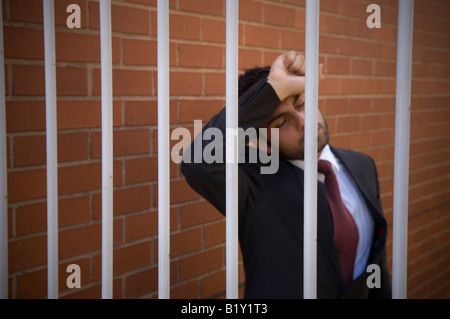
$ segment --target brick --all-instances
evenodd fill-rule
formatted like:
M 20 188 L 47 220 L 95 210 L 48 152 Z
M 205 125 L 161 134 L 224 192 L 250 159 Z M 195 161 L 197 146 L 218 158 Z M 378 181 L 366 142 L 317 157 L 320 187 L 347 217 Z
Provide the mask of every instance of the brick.
M 170 38 L 178 39 L 182 39 L 199 40 L 201 31 L 200 22 L 200 18 L 194 16 L 190 16 L 183 14 L 179 14 L 171 13 L 169 19 L 169 26 Z
M 113 258 L 114 265 L 113 269 L 114 275 L 117 275 L 131 270 L 140 268 L 150 263 L 150 260 L 152 251 L 150 242 L 144 242 L 133 245 L 125 246 L 114 250 L 114 254 Z
M 60 32 L 56 32 L 55 39 L 56 57 L 57 61 L 93 62 L 100 62 L 100 37 L 96 35 L 78 33 Z M 112 61 L 115 63 L 120 61 L 120 40 L 114 36 L 112 39 Z M 90 50 L 86 50 L 86 48 L 91 48 Z
M 191 123 L 193 124 L 195 120 L 201 120 L 205 124 L 211 117 L 219 112 L 223 107 L 223 103 L 219 101 L 215 100 L 182 100 L 180 103 L 180 123 Z
M 345 38 L 341 38 L 338 40 L 339 52 L 341 55 L 345 55 L 360 56 L 361 54 L 362 49 L 362 45 L 360 41 L 352 39 Z
M 153 41 L 136 39 L 128 39 L 126 38 L 122 40 L 123 42 L 123 60 L 125 64 L 130 65 L 157 65 L 157 42 Z M 173 60 L 171 54 L 171 63 Z
M 379 145 L 390 144 L 394 142 L 394 138 L 393 133 L 391 130 L 388 130 L 384 131 L 379 131 L 372 133 L 372 145 Z
M 357 1 L 353 0 L 350 0 L 346 1 L 340 2 L 339 11 L 341 14 L 353 17 L 359 18 L 363 17 L 367 17 L 366 9 L 367 7 L 364 3 Z
M 363 89 L 364 85 L 362 80 L 358 78 L 342 78 L 341 81 L 341 93 L 344 94 L 361 94 L 362 91 L 363 93 Z
M 225 243 L 225 229 L 226 231 L 225 221 L 221 221 L 213 224 L 207 225 L 205 226 L 204 235 L 205 247 L 207 247 L 223 243 Z
M 263 8 L 263 4 L 257 1 L 249 0 L 242 0 L 244 1 L 239 1 L 239 19 L 244 21 L 246 20 L 256 22 L 261 22 L 262 20 Z
M 370 147 L 370 143 L 371 141 L 370 136 L 371 138 L 370 133 L 367 132 L 365 133 L 352 134 L 350 137 L 350 148 L 353 149 L 360 149 L 368 147 Z
M 33 169 L 31 170 L 8 172 L 8 196 L 9 202 L 14 202 L 24 200 L 34 199 L 41 198 L 46 196 L 46 169 Z
M 90 225 L 82 226 L 59 232 L 59 258 L 66 258 L 80 254 L 90 252 L 97 250 L 101 248 L 101 223 L 98 223 Z
M 101 101 L 87 100 L 81 101 L 58 101 L 58 105 L 57 116 L 58 122 L 57 124 L 59 129 L 93 128 L 97 127 L 101 127 Z M 118 126 L 121 122 L 121 106 L 119 101 L 113 101 L 113 125 Z
M 87 95 L 88 91 L 87 78 L 87 69 L 83 68 L 61 67 L 57 67 L 56 71 L 57 85 L 57 95 L 80 95 L 82 96 Z
M 101 299 L 102 297 L 102 291 L 101 284 L 97 284 L 84 289 L 73 289 L 74 291 L 68 295 L 64 295 L 61 299 Z M 121 297 L 118 295 L 116 291 L 121 288 L 118 285 L 118 280 L 114 280 L 113 283 L 113 298 L 117 298 Z
M 225 95 L 226 91 L 226 75 L 222 73 L 206 73 L 205 76 L 205 95 Z
M 169 89 L 171 95 L 201 95 L 203 90 L 203 78 L 201 73 L 190 72 L 178 71 L 171 71 L 169 77 L 170 75 L 170 85 Z
M 187 257 L 181 259 L 180 261 L 181 271 L 180 276 L 181 280 L 185 280 L 214 270 L 220 269 L 224 264 L 224 252 L 223 248 L 218 248 L 206 251 Z
M 14 138 L 14 164 L 16 167 L 42 164 L 46 163 L 46 135 L 35 135 L 33 136 L 18 136 Z
M 40 269 L 28 273 L 20 274 L 17 278 L 17 298 L 24 299 L 47 298 L 47 269 Z
M 344 116 L 338 118 L 338 132 L 352 132 L 360 130 L 360 117 L 352 116 Z
M 347 18 L 340 16 L 334 16 L 327 15 L 325 18 L 326 29 L 327 33 L 331 34 L 346 35 L 346 36 L 350 35 L 351 31 L 351 22 Z
M 182 10 L 199 13 L 204 13 L 214 15 L 220 15 L 218 16 L 224 15 L 224 10 L 225 8 L 223 0 L 179 0 L 179 8 Z
M 199 280 L 193 280 L 195 281 L 190 281 L 186 283 L 172 287 L 170 292 L 171 298 L 178 299 L 197 299 L 199 298 L 200 284 Z
M 89 155 L 89 138 L 88 133 L 68 133 L 64 134 L 58 134 L 58 162 L 67 162 L 81 160 L 87 160 Z
M 171 235 L 170 244 L 171 242 L 171 257 L 174 257 L 199 250 L 202 248 L 202 231 L 201 227 L 191 229 L 182 231 Z
M 279 5 L 264 4 L 264 22 L 267 24 L 277 25 L 291 27 L 295 27 L 296 17 L 296 12 L 292 8 L 277 6 Z
M 125 184 L 131 184 L 152 181 L 156 181 L 158 177 L 158 172 L 157 168 L 158 164 L 158 157 L 146 157 L 144 158 L 129 159 L 125 161 Z
M 327 117 L 335 115 L 343 115 L 348 114 L 349 110 L 349 103 L 350 103 L 349 99 L 329 99 L 327 102 L 326 107 L 326 111 L 322 113 L 327 116 Z
M 45 102 L 41 101 L 6 101 L 6 115 L 7 131 L 9 132 L 30 131 L 45 130 Z
M 324 11 L 336 13 L 339 11 L 339 2 L 334 0 L 322 0 L 320 3 L 320 11 Z
M 47 236 L 36 236 L 14 241 L 9 243 L 8 248 L 8 266 L 9 272 L 13 272 L 37 266 L 44 265 L 46 262 L 47 256 L 46 258 Z
M 281 45 L 284 49 L 289 50 L 304 51 L 305 49 L 305 33 L 303 32 L 287 30 L 283 30 L 279 33 L 281 33 Z
M 15 95 L 45 95 L 45 75 L 43 66 L 16 65 L 15 65 L 14 65 L 12 69 L 14 81 L 13 92 L 11 92 Z
M 381 116 L 379 115 L 366 115 L 361 117 L 361 126 L 362 130 L 373 130 L 380 129 L 381 123 Z
M 125 281 L 125 298 L 134 298 L 152 291 L 156 292 L 158 288 L 158 269 L 156 268 L 146 269 L 133 274 L 126 276 Z
M 148 10 L 122 5 L 113 4 L 111 7 L 111 21 L 112 31 L 135 34 L 148 35 L 150 32 L 150 13 Z M 100 25 L 100 20 L 99 7 L 98 3 L 89 2 L 89 6 L 90 28 L 99 29 Z
M 119 69 L 113 69 L 113 95 L 152 95 L 153 91 L 153 71 L 141 70 Z M 95 69 L 93 75 L 93 91 L 95 95 L 101 95 L 101 73 L 100 69 Z
M 266 27 L 250 25 L 245 25 L 245 44 L 251 46 L 257 46 L 269 48 L 279 48 L 279 40 L 280 34 L 279 29 Z
M 141 154 L 145 154 L 150 152 L 150 131 L 147 129 L 134 129 L 132 130 L 114 130 L 113 135 L 113 152 L 114 156 L 128 155 Z M 101 138 L 102 140 L 101 132 L 97 132 L 92 134 L 91 139 L 91 153 L 93 158 L 100 158 L 102 154 L 101 145 Z
M 262 55 L 261 51 L 257 50 L 239 48 L 239 68 L 242 69 L 248 69 L 262 65 Z
M 11 20 L 27 22 L 42 23 L 43 19 L 43 8 L 42 4 L 37 1 L 21 0 L 16 0 L 11 2 L 9 10 L 10 10 L 10 16 Z M 86 27 L 86 20 L 87 14 L 86 5 L 85 1 L 81 0 L 60 0 L 55 2 L 55 25 L 62 25 L 66 26 L 66 21 L 71 13 L 67 13 L 66 9 L 69 4 L 76 4 L 80 6 L 81 16 L 80 14 L 81 27 L 84 28 Z
M 17 21 L 21 21 L 41 23 L 43 22 L 43 4 L 36 1 L 18 0 L 14 1 L 10 4 L 10 11 L 11 19 Z
M 211 46 L 200 45 L 184 44 L 179 44 L 179 62 L 180 66 L 187 67 L 194 67 L 217 68 L 222 68 L 224 65 L 224 59 L 225 55 L 224 48 Z
M 139 186 L 141 187 L 136 187 L 114 190 L 114 214 L 117 215 L 124 214 L 137 211 L 145 210 L 150 208 L 150 197 L 151 193 L 150 190 L 150 186 Z
M 201 37 L 203 41 L 213 42 L 223 44 L 226 42 L 226 22 L 223 20 L 203 18 L 202 19 Z
M 171 202 L 174 203 L 180 203 L 186 201 L 188 201 L 201 198 L 200 197 L 200 195 L 195 192 L 187 183 L 185 179 L 181 179 L 183 180 L 172 181 L 171 184 L 170 190 L 171 194 L 170 193 Z
M 45 231 L 47 226 L 47 206 L 45 202 L 40 202 L 42 203 L 31 204 L 18 207 L 16 213 L 16 232 L 18 236 L 20 236 L 35 233 L 41 231 Z M 82 197 L 77 197 L 62 199 L 58 200 L 58 221 L 60 227 L 73 225 L 88 222 L 90 218 L 90 202 L 88 196 L 80 196 Z
M 326 75 L 327 74 L 343 74 L 345 75 L 350 73 L 350 60 L 345 58 L 331 57 L 331 56 L 326 58 L 326 62 L 324 66 Z
M 135 212 L 144 211 L 150 209 L 150 198 L 151 200 L 150 186 L 138 186 L 127 188 L 114 190 L 113 195 L 113 203 L 114 215 L 117 216 Z M 101 193 L 94 195 L 92 200 L 93 212 L 93 219 L 101 219 L 102 215 L 102 197 Z
M 222 270 L 220 272 L 214 273 L 203 278 L 201 283 L 202 285 L 202 298 L 209 298 L 226 291 L 226 272 Z
M 101 188 L 101 163 L 90 163 L 86 164 L 76 165 L 72 166 L 60 167 L 58 173 L 58 186 L 60 194 L 68 194 L 92 190 Z
M 357 59 L 353 59 L 352 58 L 351 63 L 352 74 L 361 75 L 372 75 L 373 70 L 372 61 L 370 60 Z
M 5 52 L 4 50 L 5 57 L 9 58 L 42 59 L 44 58 L 44 38 L 42 30 L 37 30 L 29 28 L 13 27 L 4 26 L 4 44 Z
M 181 220 L 181 227 L 183 228 L 201 224 L 206 222 L 213 221 L 224 218 L 210 203 L 203 201 L 205 202 L 198 203 L 188 204 L 181 207 L 181 212 L 180 216 Z
M 319 88 L 319 95 L 321 96 L 329 94 L 337 94 L 341 92 L 340 88 L 342 79 L 334 77 L 328 76 L 330 77 L 327 77 L 320 83 Z
M 144 212 L 142 213 L 134 214 L 126 217 L 125 222 L 125 240 L 126 242 L 155 235 L 158 233 L 158 212 Z
M 339 39 L 334 36 L 330 36 L 321 34 L 320 36 L 319 34 L 319 52 L 324 53 L 330 53 L 337 54 L 339 50 Z

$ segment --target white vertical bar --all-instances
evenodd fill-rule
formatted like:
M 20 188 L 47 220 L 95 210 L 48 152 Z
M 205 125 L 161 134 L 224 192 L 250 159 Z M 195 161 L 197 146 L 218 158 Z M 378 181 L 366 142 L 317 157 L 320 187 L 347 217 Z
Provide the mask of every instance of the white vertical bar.
M 238 87 L 237 83 L 238 75 L 238 44 L 239 40 L 238 29 L 238 0 L 227 0 L 226 5 L 226 128 L 227 132 L 226 145 L 226 152 L 234 155 L 226 158 L 231 159 L 226 161 L 226 295 L 227 299 L 238 299 L 238 162 L 237 158 L 238 154 L 238 148 L 237 135 L 233 134 L 228 134 L 228 132 L 237 132 L 238 122 Z
M 170 171 L 169 148 L 169 128 L 170 124 L 169 113 L 170 100 L 169 89 L 169 1 L 165 0 L 158 0 L 157 5 L 157 27 L 158 33 L 157 37 L 158 49 L 158 297 L 161 299 L 170 299 Z
M 414 0 L 399 0 L 397 51 L 396 99 L 395 144 L 394 171 L 393 234 L 393 272 L 392 276 L 393 292 L 393 298 L 398 299 L 402 299 L 406 298 L 407 279 L 407 247 L 408 225 L 408 202 L 410 130 L 411 77 L 412 59 L 413 26 Z
M 306 5 L 306 23 L 305 30 L 306 34 L 305 43 L 305 152 L 304 197 L 304 283 L 303 291 L 305 299 L 316 299 L 317 273 L 317 156 L 318 148 L 317 144 L 318 92 L 318 77 L 319 9 L 319 0 L 307 0 Z
M 44 39 L 45 61 L 45 85 L 46 107 L 46 143 L 47 151 L 46 155 L 47 165 L 47 230 L 48 290 L 48 299 L 58 299 L 58 188 L 57 175 L 58 171 L 57 162 L 57 119 L 56 96 L 56 79 L 55 36 L 54 9 L 54 0 L 44 0 Z
M 113 103 L 112 80 L 112 57 L 111 34 L 111 0 L 103 0 L 99 2 L 100 4 L 100 26 L 101 48 L 101 89 L 102 101 L 101 105 L 102 129 L 102 299 L 112 299 L 113 281 L 113 120 L 112 109 Z
M 0 299 L 8 299 L 8 205 L 7 182 L 7 141 L 6 118 L 5 91 L 4 60 L 3 26 L 2 1 L 0 0 L 0 70 L 0 232 L 1 236 L 0 241 Z

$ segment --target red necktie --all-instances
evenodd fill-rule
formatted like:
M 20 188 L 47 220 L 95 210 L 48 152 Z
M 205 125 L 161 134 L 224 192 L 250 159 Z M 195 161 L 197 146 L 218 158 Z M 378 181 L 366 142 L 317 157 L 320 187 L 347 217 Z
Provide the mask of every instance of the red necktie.
M 325 175 L 325 187 L 327 199 L 332 213 L 334 228 L 334 239 L 338 255 L 342 275 L 345 288 L 353 281 L 353 271 L 358 241 L 358 230 L 355 221 L 345 206 L 340 195 L 339 187 L 336 176 L 329 161 L 323 160 L 318 160 L 318 170 Z

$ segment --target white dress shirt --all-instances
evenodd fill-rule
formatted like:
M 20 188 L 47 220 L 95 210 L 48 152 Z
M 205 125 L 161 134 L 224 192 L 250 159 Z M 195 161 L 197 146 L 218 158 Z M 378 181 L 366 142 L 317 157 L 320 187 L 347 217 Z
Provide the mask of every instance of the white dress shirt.
M 354 268 L 353 279 L 355 279 L 361 274 L 366 271 L 369 256 L 372 244 L 374 229 L 374 223 L 363 197 L 353 179 L 337 157 L 332 152 L 328 144 L 326 145 L 320 154 L 319 159 L 326 160 L 330 162 L 337 178 L 338 183 L 342 199 L 344 204 L 352 216 L 357 226 L 359 237 Z M 304 168 L 304 161 L 300 160 L 290 160 L 291 163 L 303 170 Z M 318 173 L 318 180 L 323 183 L 325 178 L 322 173 Z

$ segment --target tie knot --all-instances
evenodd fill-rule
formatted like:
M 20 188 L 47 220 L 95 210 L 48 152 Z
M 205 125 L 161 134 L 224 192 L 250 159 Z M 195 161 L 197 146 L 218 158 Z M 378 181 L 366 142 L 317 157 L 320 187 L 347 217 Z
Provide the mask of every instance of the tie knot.
M 318 163 L 318 171 L 326 176 L 327 176 L 331 173 L 334 173 L 330 162 L 326 160 L 319 160 Z

